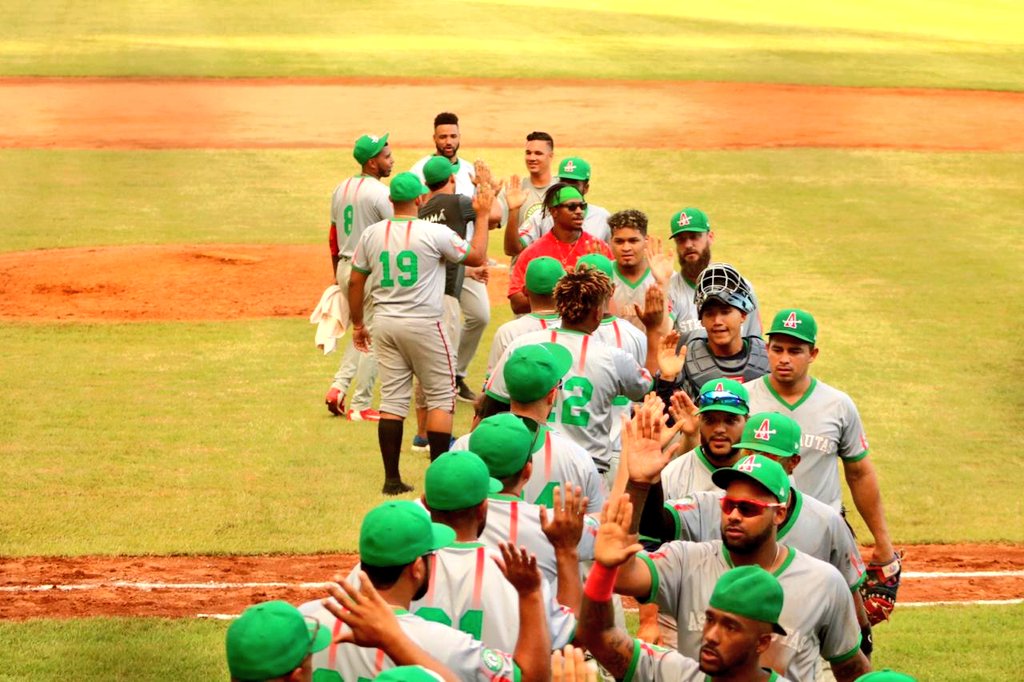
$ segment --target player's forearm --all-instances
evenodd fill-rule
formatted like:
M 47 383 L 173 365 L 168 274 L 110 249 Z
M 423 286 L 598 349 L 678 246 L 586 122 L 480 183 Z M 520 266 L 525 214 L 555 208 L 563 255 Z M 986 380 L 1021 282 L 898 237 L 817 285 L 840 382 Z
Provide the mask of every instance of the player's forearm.
M 363 304 L 365 289 L 365 275 L 357 271 L 353 270 L 350 276 L 348 295 L 348 299 L 351 324 L 355 327 L 363 326 L 364 322 L 364 311 Z
M 626 487 L 626 493 L 629 494 L 632 505 L 632 516 L 630 521 L 629 532 L 632 534 L 638 534 L 642 512 L 650 490 L 649 484 L 628 480 Z
M 523 250 L 523 247 L 519 237 L 519 227 L 514 218 L 514 213 L 518 213 L 518 210 L 514 212 L 510 208 L 508 224 L 505 227 L 503 238 L 503 245 L 505 254 L 511 257 L 515 256 Z
M 469 251 L 463 264 L 470 267 L 484 265 L 487 261 L 488 232 L 487 215 L 481 212 L 477 214 L 474 225 L 474 232 Z
M 831 670 L 837 682 L 854 682 L 858 677 L 872 671 L 870 663 L 864 654 L 858 650 L 854 656 L 844 662 L 831 664 Z
M 579 557 L 576 548 L 570 549 L 556 549 L 556 566 L 558 582 L 557 598 L 559 603 L 571 609 L 574 613 L 578 614 L 580 609 L 582 596 L 582 583 L 580 577 Z
M 530 313 L 530 305 L 529 300 L 525 293 L 521 291 L 511 294 L 509 297 L 510 305 L 513 313 L 518 315 Z
M 647 340 L 647 351 L 645 359 L 645 366 L 653 378 L 659 370 L 658 354 L 663 334 L 660 323 L 658 326 L 646 330 Z
M 642 509 L 639 524 L 639 533 L 646 537 L 653 538 L 662 543 L 674 540 L 674 523 L 669 512 L 665 507 L 663 488 L 660 481 L 650 486 L 646 501 Z
M 874 540 L 874 556 L 882 561 L 886 561 L 892 556 L 893 550 L 888 530 L 877 477 L 873 464 L 868 459 L 863 459 L 858 462 L 845 466 L 846 479 L 849 486 L 855 507 L 867 526 Z
M 594 601 L 584 595 L 577 626 L 576 641 L 586 647 L 606 670 L 617 679 L 624 678 L 632 658 L 633 642 L 626 632 L 615 627 L 611 600 Z
M 549 682 L 551 673 L 550 665 L 551 647 L 551 640 L 544 608 L 542 593 L 539 588 L 519 595 L 519 611 L 520 623 L 518 639 L 513 657 L 521 672 L 521 682 Z
M 421 666 L 439 675 L 447 682 L 459 682 L 459 678 L 448 668 L 432 657 L 424 650 L 413 642 L 403 631 L 399 630 L 399 634 L 385 641 L 382 651 L 398 666 Z

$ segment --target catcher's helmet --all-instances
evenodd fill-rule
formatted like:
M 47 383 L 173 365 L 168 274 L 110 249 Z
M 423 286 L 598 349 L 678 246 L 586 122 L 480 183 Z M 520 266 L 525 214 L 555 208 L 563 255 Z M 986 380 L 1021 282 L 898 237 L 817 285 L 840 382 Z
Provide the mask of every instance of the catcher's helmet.
M 699 275 L 696 283 L 694 300 L 699 315 L 709 300 L 714 299 L 736 308 L 742 312 L 749 314 L 754 308 L 751 292 L 746 282 L 734 267 L 725 263 L 711 263 Z

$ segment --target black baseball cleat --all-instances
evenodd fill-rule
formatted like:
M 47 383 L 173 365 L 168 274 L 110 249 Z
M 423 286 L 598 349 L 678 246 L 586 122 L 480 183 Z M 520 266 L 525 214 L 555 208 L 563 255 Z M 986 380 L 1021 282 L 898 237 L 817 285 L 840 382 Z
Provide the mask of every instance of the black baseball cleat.
M 382 494 L 391 496 L 403 494 L 414 490 L 414 488 L 406 484 L 400 480 L 386 480 L 383 486 L 382 490 Z
M 459 401 L 470 403 L 474 403 L 478 396 L 471 390 L 465 382 L 464 378 L 458 377 L 456 383 L 457 390 L 456 397 Z

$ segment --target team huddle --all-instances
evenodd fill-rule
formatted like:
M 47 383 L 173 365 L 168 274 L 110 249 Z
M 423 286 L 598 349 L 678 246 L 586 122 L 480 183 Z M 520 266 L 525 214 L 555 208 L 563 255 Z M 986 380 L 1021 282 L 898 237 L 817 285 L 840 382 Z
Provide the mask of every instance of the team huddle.
M 711 260 L 715 233 L 705 210 L 682 208 L 657 230 L 640 209 L 611 212 L 586 201 L 593 170 L 585 158 L 566 157 L 555 166 L 554 141 L 546 132 L 529 133 L 525 149 L 526 176 L 499 180 L 484 163 L 460 160 L 458 117 L 446 112 L 434 118 L 435 153 L 384 183 L 394 167 L 387 135 L 363 135 L 353 149 L 361 173 L 338 184 L 332 200 L 330 242 L 336 293 L 344 299 L 350 339 L 325 401 L 332 415 L 377 423 L 385 496 L 412 492 L 399 471 L 406 416 L 414 406 L 418 423 L 411 449 L 430 454 L 424 489 L 416 501 L 385 501 L 364 515 L 359 534 L 359 567 L 326 586 L 326 597 L 298 606 L 273 601 L 253 606 L 228 628 L 227 657 L 233 680 L 597 680 L 815 680 L 828 671 L 837 681 L 907 682 L 907 674 L 871 670 L 872 626 L 888 619 L 896 603 L 902 565 L 888 534 L 878 481 L 859 414 L 851 397 L 810 375 L 820 333 L 812 312 L 793 306 L 773 313 L 766 331 L 753 286 L 734 266 Z M 516 318 L 496 329 L 488 353 L 486 382 L 475 392 L 465 379 L 488 322 L 489 230 L 502 230 L 504 252 L 512 258 L 507 296 Z M 870 562 L 864 565 L 842 501 L 842 479 L 874 542 Z M 456 399 L 475 404 L 471 433 L 451 437 Z M 640 622 L 636 638 L 624 629 L 622 595 L 638 601 Z M 379 410 L 371 401 L 379 377 Z

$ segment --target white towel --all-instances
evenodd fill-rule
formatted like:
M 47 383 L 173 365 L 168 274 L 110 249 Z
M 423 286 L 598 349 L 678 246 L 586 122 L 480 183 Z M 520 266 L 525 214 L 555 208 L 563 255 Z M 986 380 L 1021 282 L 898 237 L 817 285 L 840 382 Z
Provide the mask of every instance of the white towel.
M 333 284 L 324 291 L 319 302 L 310 316 L 310 323 L 318 325 L 314 336 L 317 349 L 322 349 L 325 355 L 335 350 L 337 344 L 337 340 L 343 336 L 350 321 L 350 313 L 346 296 L 339 285 Z

